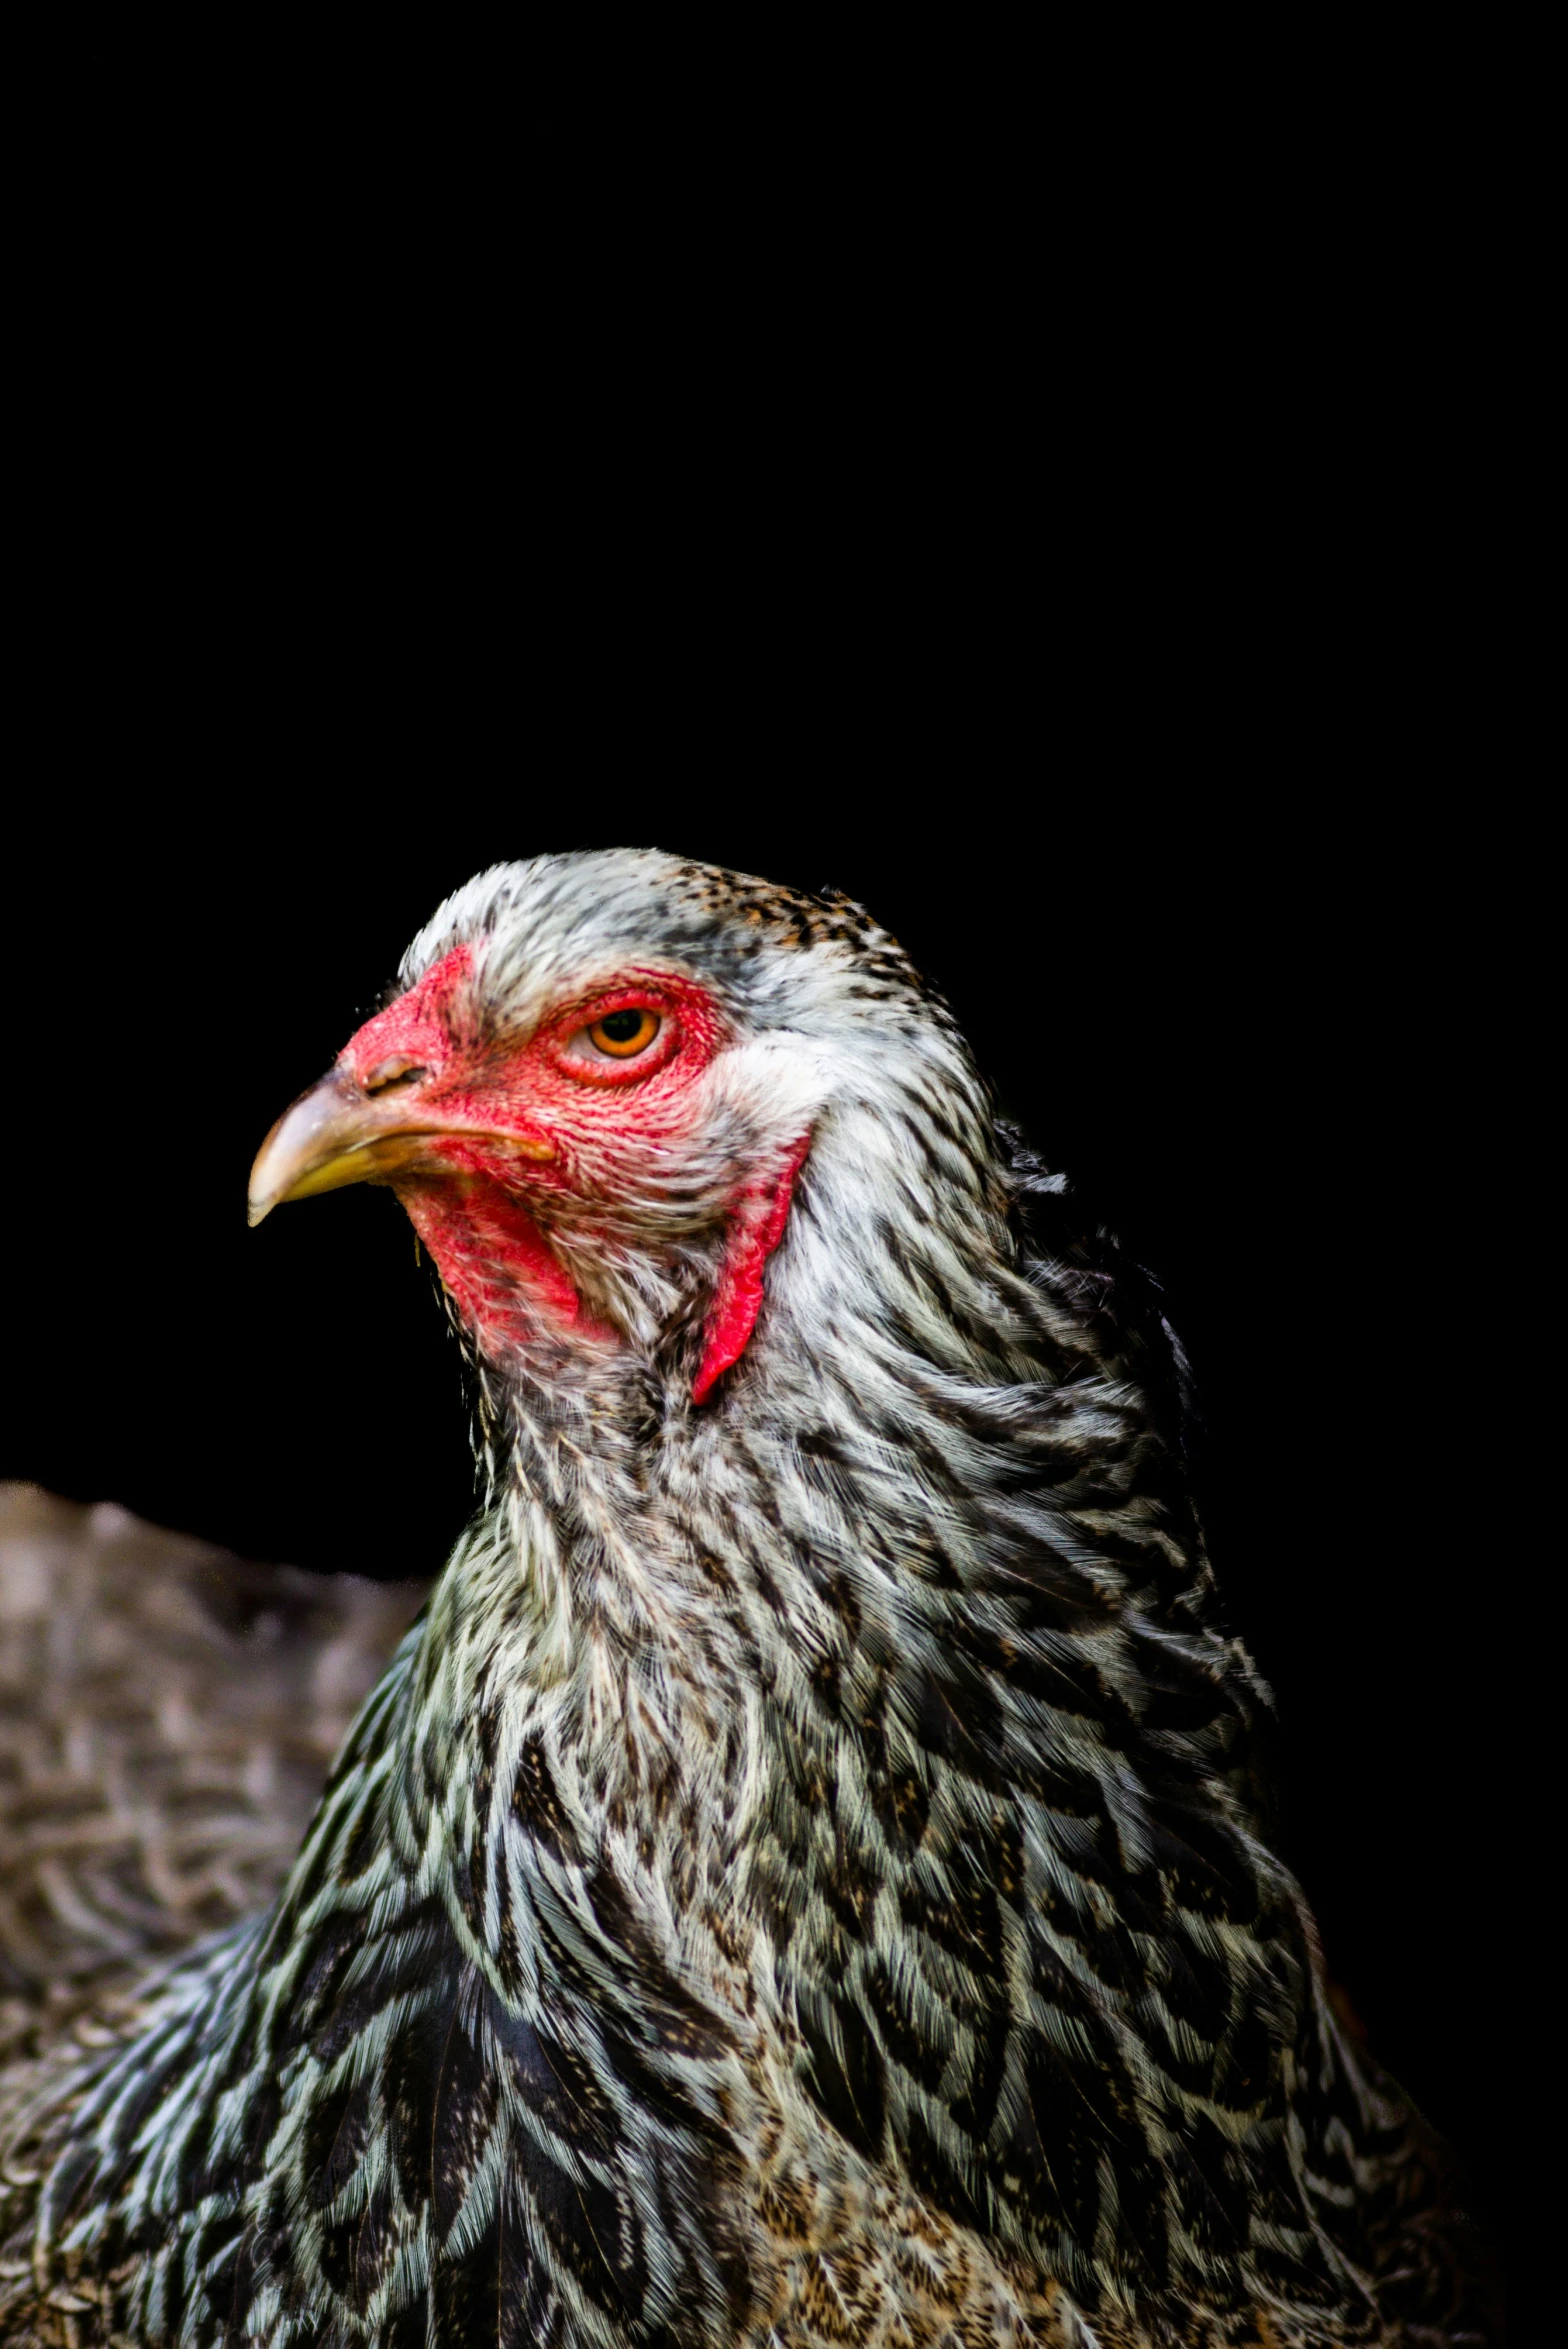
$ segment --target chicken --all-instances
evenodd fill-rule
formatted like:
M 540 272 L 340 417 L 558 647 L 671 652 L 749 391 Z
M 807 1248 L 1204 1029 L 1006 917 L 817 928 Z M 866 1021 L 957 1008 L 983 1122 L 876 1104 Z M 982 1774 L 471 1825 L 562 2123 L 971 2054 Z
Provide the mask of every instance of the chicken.
M 474 1372 L 484 1503 L 351 1730 L 276 1902 L 135 1979 L 82 2028 L 43 2035 L 3 2084 L 11 2338 L 32 2342 L 663 2345 L 1295 2345 L 1498 2341 L 1485 2271 L 1441 2146 L 1335 2019 L 1304 1897 L 1271 1848 L 1263 1685 L 1220 1617 L 1188 1471 L 1190 1377 L 1153 1285 L 1006 1130 L 945 1007 L 865 912 L 653 853 L 548 856 L 481 875 L 446 903 L 410 948 L 395 992 L 267 1138 L 252 1174 L 252 1215 L 351 1181 L 391 1184 L 433 1263 Z

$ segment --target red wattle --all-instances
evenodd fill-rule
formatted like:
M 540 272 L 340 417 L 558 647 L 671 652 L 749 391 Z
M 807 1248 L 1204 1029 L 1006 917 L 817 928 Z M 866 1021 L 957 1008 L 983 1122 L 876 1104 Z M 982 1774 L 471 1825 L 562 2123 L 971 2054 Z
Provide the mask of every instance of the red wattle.
M 548 1246 L 526 1206 L 485 1177 L 399 1185 L 400 1199 L 458 1308 L 483 1343 L 522 1339 L 539 1323 L 598 1339 L 609 1334 L 583 1307 L 577 1291 Z
M 795 1145 L 775 1186 L 760 1186 L 741 1195 L 706 1330 L 704 1355 L 692 1388 L 693 1402 L 703 1404 L 719 1377 L 739 1360 L 750 1340 L 762 1304 L 764 1263 L 783 1237 L 796 1178 L 811 1145 L 809 1132 Z

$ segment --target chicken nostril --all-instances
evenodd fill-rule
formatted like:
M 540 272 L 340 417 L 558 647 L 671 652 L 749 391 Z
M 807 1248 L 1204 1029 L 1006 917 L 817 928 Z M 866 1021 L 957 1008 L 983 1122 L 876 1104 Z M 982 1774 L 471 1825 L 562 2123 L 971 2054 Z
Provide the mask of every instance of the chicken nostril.
M 374 1095 L 397 1084 L 408 1082 L 423 1076 L 427 1073 L 426 1067 L 406 1055 L 394 1055 L 376 1064 L 361 1080 L 361 1088 L 364 1093 Z

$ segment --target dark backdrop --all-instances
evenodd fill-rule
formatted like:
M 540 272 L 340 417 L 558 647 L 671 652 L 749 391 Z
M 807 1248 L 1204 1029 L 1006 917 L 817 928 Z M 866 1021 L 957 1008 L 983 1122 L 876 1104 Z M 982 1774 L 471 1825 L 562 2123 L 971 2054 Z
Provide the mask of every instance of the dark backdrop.
M 35 827 L 9 878 L 5 1471 L 83 1498 L 109 1497 L 252 1555 L 384 1576 L 432 1573 L 470 1504 L 459 1364 L 391 1196 L 351 1190 L 245 1229 L 245 1173 L 273 1115 L 335 1056 L 438 896 L 481 863 L 543 848 L 642 841 L 864 899 L 947 990 L 1007 1104 L 1166 1281 L 1203 1381 L 1214 1434 L 1210 1512 L 1220 1582 L 1280 1701 L 1287 1850 L 1318 1908 L 1328 1957 L 1383 2056 L 1460 2147 L 1495 2218 L 1495 2016 L 1503 1991 L 1488 1905 L 1457 1894 L 1453 1853 L 1481 1845 L 1496 1792 L 1501 1691 L 1457 1594 L 1488 1562 L 1456 1422 L 1452 1300 L 1455 993 L 1445 907 L 1398 814 L 1324 784 L 1330 748 L 1277 731 L 1268 775 L 1255 771 L 1254 705 L 1174 678 L 1135 725 L 1109 672 L 1075 687 L 1054 724 L 987 699 L 983 660 L 942 691 L 896 663 L 882 719 L 867 688 L 841 726 L 780 696 L 744 722 L 689 667 L 610 733 L 552 692 L 548 741 L 488 704 L 488 734 L 457 694 L 415 698 L 402 725 L 395 677 L 369 660 L 364 706 L 382 706 L 356 742 L 351 693 L 269 701 L 245 656 L 208 639 L 216 680 L 156 660 L 89 723 L 64 695 L 60 736 L 35 752 Z M 618 690 L 613 677 L 585 684 L 584 709 Z

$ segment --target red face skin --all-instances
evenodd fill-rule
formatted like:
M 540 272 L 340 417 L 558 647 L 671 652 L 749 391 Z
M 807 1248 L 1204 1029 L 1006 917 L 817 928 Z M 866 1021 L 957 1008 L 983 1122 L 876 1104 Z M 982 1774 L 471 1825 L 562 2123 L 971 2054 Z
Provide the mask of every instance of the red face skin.
M 421 1142 L 418 1168 L 398 1177 L 394 1187 L 457 1306 L 491 1355 L 541 1327 L 594 1342 L 613 1342 L 615 1333 L 591 1317 L 541 1231 L 532 1203 L 579 1188 L 581 1161 L 591 1155 L 601 1196 L 618 1147 L 640 1159 L 652 1148 L 676 1157 L 700 1110 L 691 1089 L 731 1034 L 715 998 L 688 979 L 653 970 L 626 970 L 609 986 L 560 1006 L 516 1049 L 465 1040 L 465 1004 L 473 957 L 466 945 L 449 952 L 414 988 L 360 1028 L 338 1059 L 368 1095 L 395 1094 L 411 1114 L 441 1127 Z M 730 1232 L 693 1393 L 699 1403 L 744 1350 L 761 1306 L 763 1263 L 783 1235 L 793 1181 L 809 1145 L 803 1137 L 784 1171 L 740 1186 L 731 1205 Z M 583 1031 L 622 1010 L 647 1010 L 659 1020 L 658 1032 L 644 1049 L 625 1059 L 590 1057 Z

